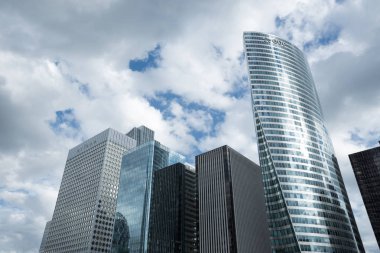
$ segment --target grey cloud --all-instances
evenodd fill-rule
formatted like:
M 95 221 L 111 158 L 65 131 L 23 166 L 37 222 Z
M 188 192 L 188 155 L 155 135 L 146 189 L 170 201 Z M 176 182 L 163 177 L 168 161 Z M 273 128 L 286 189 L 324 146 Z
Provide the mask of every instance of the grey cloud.
M 0 2 L 2 26 L 0 33 L 8 35 L 1 38 L 0 42 L 3 48 L 33 55 L 43 54 L 75 58 L 79 55 L 92 57 L 97 54 L 126 54 L 116 50 L 123 50 L 140 53 L 145 49 L 154 47 L 154 43 L 173 37 L 179 36 L 186 27 L 187 22 L 191 22 L 195 9 L 196 15 L 201 15 L 213 5 L 199 2 L 157 1 L 150 2 L 142 1 L 110 1 L 110 4 L 105 6 L 96 2 L 85 5 L 77 1 L 46 1 L 4 1 Z
M 0 128 L 0 152 L 16 152 L 23 147 L 28 144 L 34 143 L 35 144 L 41 143 L 39 139 L 44 138 L 43 134 L 37 135 L 30 127 L 30 122 L 25 114 L 26 109 L 22 105 L 16 104 L 11 100 L 11 94 L 5 90 L 4 86 L 0 86 L 0 117 L 1 121 Z
M 365 114 L 365 108 L 378 106 L 380 95 L 380 87 L 379 83 L 380 77 L 380 73 L 379 69 L 380 63 L 380 47 L 372 47 L 363 54 L 357 56 L 350 53 L 338 53 L 327 59 L 316 63 L 313 69 L 314 75 L 326 118 L 329 121 L 338 116 L 343 111 L 347 109 L 347 101 L 349 101 L 351 108 L 355 108 Z

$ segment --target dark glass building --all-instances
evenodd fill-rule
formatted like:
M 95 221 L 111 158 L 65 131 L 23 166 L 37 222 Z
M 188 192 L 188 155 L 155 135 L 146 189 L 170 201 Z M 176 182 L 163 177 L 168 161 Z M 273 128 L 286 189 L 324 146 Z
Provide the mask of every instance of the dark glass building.
M 196 169 L 198 178 L 199 218 L 199 248 L 201 253 L 271 253 L 267 220 L 265 208 L 264 193 L 260 167 L 239 153 L 227 146 L 223 146 L 218 148 L 196 156 Z
M 373 229 L 379 246 L 380 248 L 380 147 L 370 149 L 349 155 L 350 161 L 362 196 L 370 221 Z
M 113 237 L 112 248 L 111 252 L 116 253 L 143 253 L 147 252 L 148 246 L 148 238 L 150 211 L 153 181 L 154 172 L 167 166 L 184 161 L 184 157 L 172 151 L 163 145 L 156 141 L 148 141 L 130 150 L 123 156 L 121 164 L 119 186 L 116 209 L 116 216 Z M 148 139 L 152 137 L 150 134 L 146 135 Z M 134 138 L 137 135 L 132 134 Z
M 175 164 L 154 172 L 154 178 L 150 216 L 148 248 L 148 253 L 178 253 L 176 252 L 191 253 L 198 252 L 197 247 L 197 224 L 198 220 L 197 199 L 197 182 L 195 169 L 180 163 Z

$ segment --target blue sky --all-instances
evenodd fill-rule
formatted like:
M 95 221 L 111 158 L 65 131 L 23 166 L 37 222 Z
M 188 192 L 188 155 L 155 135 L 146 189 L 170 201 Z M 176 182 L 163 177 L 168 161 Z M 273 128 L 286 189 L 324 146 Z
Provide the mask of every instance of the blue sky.
M 373 2 L 369 4 L 362 0 L 260 1 L 251 0 L 233 1 L 199 1 L 183 2 L 173 1 L 135 2 L 116 0 L 90 1 L 31 1 L 1 1 L 0 6 L 1 22 L 0 39 L 0 150 L 0 252 L 37 252 L 46 221 L 51 219 L 68 151 L 77 144 L 109 127 L 125 133 L 135 126 L 145 125 L 155 130 L 157 139 L 171 148 L 187 156 L 190 162 L 194 154 L 227 144 L 258 163 L 256 141 L 251 110 L 247 70 L 244 60 L 242 36 L 244 31 L 258 31 L 274 34 L 287 39 L 305 51 L 318 91 L 326 122 L 338 159 L 367 252 L 379 253 L 348 159 L 348 154 L 375 146 L 380 138 L 380 88 L 379 84 L 380 26 L 378 19 L 380 4 Z
M 152 68 L 156 68 L 159 67 L 159 62 L 161 58 L 160 54 L 161 46 L 158 44 L 154 49 L 147 52 L 147 57 L 139 59 L 140 58 L 133 59 L 129 61 L 129 69 L 133 71 L 142 72 L 144 72 Z

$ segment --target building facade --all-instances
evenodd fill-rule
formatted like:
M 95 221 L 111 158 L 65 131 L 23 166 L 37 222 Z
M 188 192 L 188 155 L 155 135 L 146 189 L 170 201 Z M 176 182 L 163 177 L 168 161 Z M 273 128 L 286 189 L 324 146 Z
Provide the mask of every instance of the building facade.
M 149 226 L 148 253 L 194 253 L 198 252 L 198 241 L 197 226 L 198 220 L 197 197 L 197 181 L 195 169 L 181 163 L 177 163 L 154 172 L 154 178 Z
M 350 160 L 358 185 L 366 208 L 372 227 L 374 231 L 377 242 L 380 248 L 380 147 L 370 149 L 349 155 Z
M 45 253 L 45 249 L 47 236 L 49 232 L 50 226 L 51 221 L 48 221 L 45 226 L 44 232 L 40 246 L 39 253 Z
M 308 64 L 302 52 L 292 44 L 276 36 L 254 32 L 244 32 L 244 44 L 251 88 L 252 105 L 258 144 L 259 156 L 264 182 L 267 210 L 269 217 L 273 252 L 326 252 L 345 253 L 364 252 L 364 250 L 333 148 L 326 129 L 318 96 Z
M 172 151 L 163 145 L 156 141 L 149 141 L 129 151 L 123 157 L 121 166 L 119 188 L 117 200 L 116 214 L 117 220 L 114 227 L 112 252 L 122 253 L 126 252 L 131 253 L 145 253 L 148 249 L 148 237 L 150 212 L 154 172 L 165 167 L 175 163 L 184 161 L 184 157 Z
M 260 167 L 228 146 L 221 147 L 196 156 L 196 169 L 198 178 L 199 218 L 199 249 L 201 253 L 271 253 L 267 220 L 265 208 L 264 193 Z
M 135 127 L 130 130 L 126 135 L 136 140 L 136 146 L 138 146 L 147 142 L 155 140 L 154 139 L 154 131 L 144 126 L 139 126 L 141 127 Z
M 109 252 L 111 248 L 113 227 L 115 219 L 116 200 L 118 188 L 121 159 L 124 152 L 136 146 L 136 140 L 129 137 L 112 129 L 108 129 L 93 137 L 70 150 L 68 156 L 53 216 L 49 226 L 44 249 L 45 253 L 70 252 Z

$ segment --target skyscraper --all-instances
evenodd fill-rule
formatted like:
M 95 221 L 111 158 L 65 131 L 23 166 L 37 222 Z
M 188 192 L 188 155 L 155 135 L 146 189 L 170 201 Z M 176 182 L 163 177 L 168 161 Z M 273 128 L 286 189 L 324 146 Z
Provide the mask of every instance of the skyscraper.
M 150 141 L 144 143 L 129 151 L 123 156 L 120 174 L 120 180 L 117 201 L 116 215 L 117 219 L 115 223 L 113 238 L 112 252 L 125 253 L 123 252 L 134 253 L 146 253 L 148 248 L 148 238 L 150 211 L 152 192 L 152 185 L 154 177 L 154 172 L 165 167 L 175 163 L 184 161 L 184 157 L 172 151 L 163 145 L 156 141 Z
M 197 180 L 194 168 L 181 163 L 177 163 L 154 172 L 154 178 L 149 226 L 149 232 L 148 253 L 175 253 L 179 252 L 186 253 L 194 253 L 198 252 L 198 243 L 197 226 L 198 220 L 197 197 Z
M 196 166 L 199 191 L 198 195 L 199 201 L 199 248 L 201 253 L 270 253 L 270 248 L 269 233 L 265 209 L 264 192 L 260 167 L 239 153 L 227 146 L 223 146 L 218 148 L 196 156 Z
M 380 248 L 380 147 L 370 149 L 349 155 L 350 160 L 365 206 L 373 229 L 379 246 Z
M 121 159 L 124 152 L 136 146 L 136 140 L 116 131 L 111 129 L 107 129 L 70 150 L 68 156 L 56 204 L 53 216 L 48 228 L 44 252 L 48 253 L 67 252 L 108 252 L 111 248 L 112 230 L 114 225 L 114 221 Z
M 44 232 L 40 246 L 39 253 L 45 253 L 45 249 L 47 236 L 49 232 L 50 226 L 51 221 L 48 221 L 45 226 Z
M 137 128 L 135 127 L 127 133 L 127 137 L 128 136 L 136 140 L 136 146 L 138 146 L 149 141 L 153 141 L 154 139 L 154 131 L 144 126 L 141 126 Z
M 263 175 L 266 198 L 267 211 L 269 215 L 272 245 L 274 252 L 326 252 L 345 253 L 364 252 L 364 250 L 333 148 L 326 129 L 318 96 L 308 64 L 302 52 L 292 44 L 276 36 L 254 32 L 244 32 L 244 39 L 245 50 L 248 67 L 251 90 L 253 114 L 258 141 L 259 157 Z

